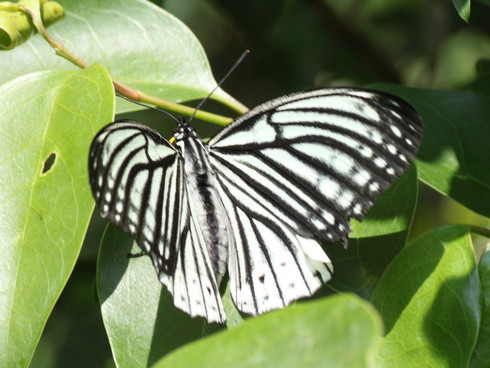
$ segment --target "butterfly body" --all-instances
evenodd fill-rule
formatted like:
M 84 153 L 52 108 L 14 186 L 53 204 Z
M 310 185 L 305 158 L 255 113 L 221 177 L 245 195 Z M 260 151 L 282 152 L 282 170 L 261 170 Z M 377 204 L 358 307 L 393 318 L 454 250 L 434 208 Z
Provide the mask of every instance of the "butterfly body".
M 229 275 L 232 300 L 240 312 L 255 315 L 286 306 L 293 301 L 312 294 L 331 277 L 333 270 L 330 260 L 317 241 L 328 243 L 347 238 L 350 218 L 361 219 L 375 201 L 408 167 L 419 147 L 421 138 L 421 121 L 414 109 L 404 101 L 394 96 L 365 89 L 347 88 L 325 88 L 291 94 L 266 102 L 241 116 L 214 136 L 205 145 L 185 121 L 179 124 L 173 145 L 151 129 L 133 120 L 118 121 L 105 127 L 94 139 L 90 150 L 89 163 L 90 181 L 95 200 L 103 216 L 129 233 L 152 261 L 160 280 L 172 294 L 176 306 L 192 316 L 203 316 L 210 322 L 223 323 L 226 319 L 218 288 L 225 273 Z
M 229 233 L 231 228 L 227 214 L 217 188 L 218 186 L 214 171 L 210 164 L 207 149 L 195 132 L 186 122 L 180 122 L 175 134 L 176 146 L 181 156 L 185 180 L 185 189 L 191 205 L 189 210 L 199 226 L 199 232 L 202 236 L 202 241 L 206 246 L 218 286 L 226 272 L 227 268 L 229 242 L 234 240 Z

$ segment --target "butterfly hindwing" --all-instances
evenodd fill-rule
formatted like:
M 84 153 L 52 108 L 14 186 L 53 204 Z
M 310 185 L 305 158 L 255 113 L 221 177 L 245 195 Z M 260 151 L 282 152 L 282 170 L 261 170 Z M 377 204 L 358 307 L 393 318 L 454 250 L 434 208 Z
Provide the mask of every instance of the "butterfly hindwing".
M 253 193 L 247 193 L 238 185 L 229 180 L 225 175 L 219 175 L 219 180 L 221 191 L 221 196 L 229 217 L 232 230 L 233 238 L 229 245 L 229 253 L 228 270 L 230 277 L 230 292 L 235 305 L 242 312 L 255 315 L 271 310 L 280 308 L 301 297 L 309 296 L 331 277 L 332 269 L 330 261 L 317 242 L 313 240 L 304 238 L 296 234 L 271 212 L 252 197 Z
M 186 312 L 191 316 L 201 316 L 206 318 L 208 322 L 215 322 L 224 323 L 226 319 L 219 291 L 219 286 L 214 275 L 206 245 L 200 231 L 199 225 L 191 214 L 192 209 L 188 199 L 187 193 L 184 193 L 184 201 L 185 205 L 182 216 L 183 220 L 181 225 L 180 238 L 181 246 L 176 257 L 176 266 L 172 274 L 160 273 L 160 281 L 167 286 L 173 296 L 175 305 Z

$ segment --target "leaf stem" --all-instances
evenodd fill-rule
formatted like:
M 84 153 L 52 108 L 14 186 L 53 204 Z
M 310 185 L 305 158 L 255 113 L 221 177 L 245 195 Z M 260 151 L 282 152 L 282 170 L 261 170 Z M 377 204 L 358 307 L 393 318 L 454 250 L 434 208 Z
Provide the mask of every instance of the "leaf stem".
M 190 116 L 195 112 L 194 108 L 169 101 L 145 93 L 124 84 L 111 77 L 114 87 L 116 93 L 124 96 L 134 101 L 143 102 L 155 105 L 163 109 Z M 58 56 L 60 56 L 82 69 L 87 68 L 89 64 L 69 50 L 61 43 L 48 34 L 42 21 L 40 9 L 33 9 L 19 4 L 27 14 L 29 14 L 36 29 L 39 33 L 53 48 Z M 195 113 L 196 118 L 214 123 L 218 125 L 227 125 L 233 120 L 228 117 L 200 110 Z M 246 107 L 235 99 L 232 99 L 232 102 L 226 104 L 231 108 L 241 113 L 247 111 Z
M 471 225 L 470 226 L 470 230 L 471 232 L 482 236 L 488 238 L 490 238 L 490 229 L 484 228 L 479 226 Z

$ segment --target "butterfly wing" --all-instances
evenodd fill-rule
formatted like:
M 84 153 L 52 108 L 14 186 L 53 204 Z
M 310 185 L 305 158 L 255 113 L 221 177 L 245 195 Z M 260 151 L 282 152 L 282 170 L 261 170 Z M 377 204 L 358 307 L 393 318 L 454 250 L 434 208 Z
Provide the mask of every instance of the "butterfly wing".
M 310 294 L 319 287 L 318 281 L 328 279 L 331 266 L 326 256 L 313 239 L 331 242 L 345 238 L 349 230 L 349 218 L 361 219 L 379 195 L 391 185 L 407 168 L 419 147 L 421 138 L 421 121 L 414 109 L 401 99 L 387 94 L 362 89 L 328 88 L 288 95 L 262 104 L 240 117 L 213 137 L 208 144 L 211 163 L 224 192 L 229 199 L 227 210 L 231 217 L 235 241 L 228 253 L 232 297 L 240 310 L 254 314 L 287 305 L 289 301 Z M 281 264 L 288 264 L 288 268 L 282 271 Z M 273 285 L 265 286 L 266 279 Z M 303 282 L 304 287 L 297 287 Z
M 344 238 L 349 230 L 349 218 L 361 219 L 379 195 L 391 185 L 408 167 L 419 147 L 421 138 L 421 121 L 414 109 L 401 99 L 387 94 L 362 89 L 328 88 L 288 95 L 262 104 L 240 117 L 213 137 L 208 144 L 211 161 L 218 174 L 225 175 L 278 217 L 300 235 L 329 242 Z
M 229 255 L 228 270 L 230 278 L 230 290 L 234 303 L 239 310 L 248 314 L 255 315 L 286 306 L 291 302 L 301 297 L 310 295 L 324 283 L 330 279 L 333 271 L 330 261 L 318 243 L 314 240 L 305 238 L 296 233 L 259 202 L 256 198 L 227 177 L 225 169 L 218 178 L 221 197 L 229 218 L 233 236 L 233 240 L 229 247 Z
M 192 316 L 204 316 L 210 321 L 222 322 L 225 318 L 223 308 L 205 244 L 193 218 L 186 191 L 181 158 L 175 148 L 157 133 L 144 125 L 132 120 L 123 120 L 109 125 L 96 135 L 90 150 L 89 165 L 90 182 L 95 199 L 103 217 L 122 228 L 133 237 L 144 252 L 150 256 L 162 283 L 166 285 L 172 295 L 177 306 Z

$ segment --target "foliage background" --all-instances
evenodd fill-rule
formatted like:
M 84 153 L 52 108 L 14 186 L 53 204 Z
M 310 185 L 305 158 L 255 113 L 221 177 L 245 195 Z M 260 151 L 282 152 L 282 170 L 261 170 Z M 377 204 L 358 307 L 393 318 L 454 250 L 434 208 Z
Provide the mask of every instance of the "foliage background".
M 170 0 L 162 2 L 154 2 L 179 18 L 193 31 L 203 45 L 217 80 L 225 73 L 243 50 L 249 49 L 253 52 L 225 84 L 225 89 L 238 100 L 251 107 L 261 102 L 292 91 L 327 85 L 366 85 L 372 83 L 387 82 L 434 89 L 472 89 L 490 95 L 489 78 L 483 78 L 489 70 L 490 54 L 490 8 L 482 1 L 473 1 L 471 20 L 468 24 L 461 19 L 450 1 L 376 0 L 363 1 L 281 0 L 237 2 L 230 0 L 187 1 Z M 104 224 L 95 214 L 75 269 L 48 322 L 32 362 L 31 367 L 65 367 L 68 361 L 71 368 L 89 366 L 112 367 L 114 363 L 101 319 L 95 286 L 96 262 L 98 247 Z M 470 223 L 488 226 L 488 220 L 437 194 L 427 187 L 422 185 L 412 238 L 440 224 L 455 223 Z M 132 112 L 123 115 L 155 125 L 168 137 L 173 128 L 173 123 L 161 124 L 162 116 L 152 112 Z M 218 128 L 211 124 L 199 122 L 200 136 L 209 136 Z M 229 114 L 229 110 L 210 100 L 207 110 Z

